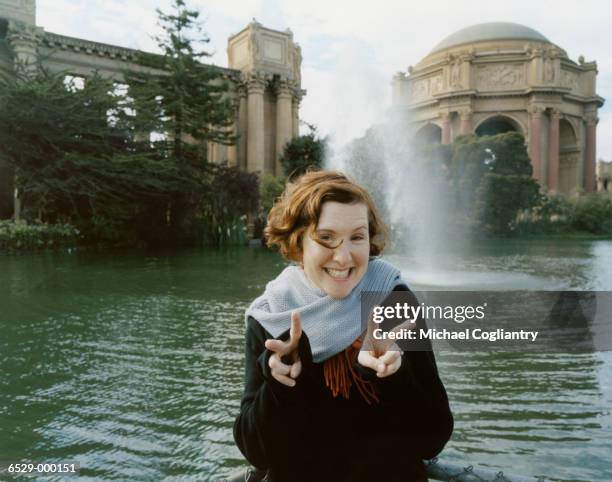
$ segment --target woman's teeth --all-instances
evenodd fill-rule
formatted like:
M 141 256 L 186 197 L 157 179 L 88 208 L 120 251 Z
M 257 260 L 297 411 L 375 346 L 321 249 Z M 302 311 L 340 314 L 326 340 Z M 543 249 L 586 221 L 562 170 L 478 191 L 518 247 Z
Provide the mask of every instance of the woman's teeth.
M 332 278 L 337 279 L 344 279 L 348 278 L 349 275 L 352 268 L 350 268 L 343 270 L 338 270 L 327 268 L 325 268 L 325 270 Z

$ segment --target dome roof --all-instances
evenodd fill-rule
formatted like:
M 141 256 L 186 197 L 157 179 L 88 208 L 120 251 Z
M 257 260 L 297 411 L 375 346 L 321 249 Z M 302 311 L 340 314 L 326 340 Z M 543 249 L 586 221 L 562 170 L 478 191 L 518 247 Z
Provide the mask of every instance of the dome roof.
M 551 43 L 548 39 L 540 33 L 533 29 L 520 24 L 505 22 L 494 22 L 473 25 L 459 30 L 448 36 L 435 46 L 431 53 L 464 44 L 494 40 L 533 40 Z

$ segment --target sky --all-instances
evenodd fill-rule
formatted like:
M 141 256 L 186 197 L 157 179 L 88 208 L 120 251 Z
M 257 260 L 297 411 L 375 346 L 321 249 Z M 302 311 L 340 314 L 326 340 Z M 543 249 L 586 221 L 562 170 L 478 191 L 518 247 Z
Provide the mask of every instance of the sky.
M 575 62 L 581 54 L 588 61 L 596 60 L 598 65 L 597 93 L 609 101 L 599 111 L 597 157 L 612 161 L 612 36 L 609 32 L 612 19 L 612 3 L 592 0 L 573 1 L 561 0 L 514 0 L 510 2 L 433 0 L 413 2 L 402 0 L 363 1 L 359 0 L 187 0 L 188 5 L 199 10 L 210 41 L 206 48 L 212 52 L 211 63 L 227 67 L 227 38 L 242 29 L 254 18 L 267 27 L 280 30 L 291 29 L 302 50 L 302 87 L 308 91 L 301 104 L 300 119 L 317 126 L 320 135 L 330 135 L 335 145 L 340 145 L 363 134 L 368 127 L 383 120 L 391 100 L 391 80 L 394 74 L 419 62 L 444 37 L 462 28 L 479 23 L 500 21 L 520 23 L 535 29 L 566 51 Z M 158 49 L 151 37 L 157 30 L 155 9 L 169 10 L 170 0 L 37 0 L 37 25 L 55 33 L 154 52 Z

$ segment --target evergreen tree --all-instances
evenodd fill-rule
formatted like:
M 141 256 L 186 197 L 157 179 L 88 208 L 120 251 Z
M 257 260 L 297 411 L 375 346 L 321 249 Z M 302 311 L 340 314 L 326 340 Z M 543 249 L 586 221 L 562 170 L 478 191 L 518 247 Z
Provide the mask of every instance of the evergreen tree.
M 135 218 L 152 203 L 158 203 L 190 180 L 181 176 L 174 167 L 135 150 L 127 133 L 119 127 L 122 110 L 112 81 L 94 75 L 80 88 L 66 82 L 65 73 L 49 73 L 38 64 L 33 70 L 17 66 L 15 75 L 3 78 L 0 90 L 0 157 L 16 175 L 17 185 L 21 195 L 24 220 L 54 223 L 68 222 L 77 226 L 92 241 L 121 242 L 129 238 L 137 238 Z
M 162 33 L 155 38 L 163 55 L 142 54 L 141 63 L 151 68 L 148 72 L 126 72 L 126 80 L 132 101 L 128 107 L 136 114 L 132 120 L 131 130 L 136 133 L 158 133 L 152 144 L 159 157 L 176 166 L 182 174 L 200 180 L 200 189 L 175 192 L 169 207 L 171 228 L 178 242 L 192 241 L 196 228 L 194 224 L 197 209 L 204 196 L 208 177 L 206 148 L 209 141 L 227 145 L 234 143 L 235 139 L 230 130 L 234 120 L 235 107 L 229 96 L 229 87 L 223 69 L 202 63 L 211 54 L 196 48 L 196 44 L 209 42 L 198 20 L 199 12 L 186 7 L 184 0 L 174 0 L 172 13 L 157 12 Z M 150 142 L 147 138 L 144 143 L 146 149 Z
M 284 171 L 285 176 L 291 179 L 298 177 L 303 174 L 309 169 L 322 169 L 326 153 L 327 145 L 327 140 L 317 136 L 315 128 L 309 134 L 292 138 L 285 146 L 280 161 Z

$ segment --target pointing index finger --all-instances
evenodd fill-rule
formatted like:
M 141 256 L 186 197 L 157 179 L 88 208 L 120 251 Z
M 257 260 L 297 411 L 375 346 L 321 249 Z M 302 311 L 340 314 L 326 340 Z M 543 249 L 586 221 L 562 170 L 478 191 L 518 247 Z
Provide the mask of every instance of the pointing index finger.
M 302 333 L 301 323 L 301 319 L 299 314 L 297 311 L 293 311 L 291 315 L 291 322 L 289 343 L 293 348 L 298 346 Z

